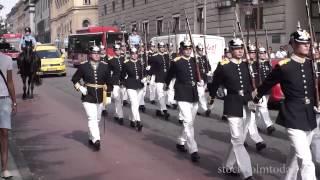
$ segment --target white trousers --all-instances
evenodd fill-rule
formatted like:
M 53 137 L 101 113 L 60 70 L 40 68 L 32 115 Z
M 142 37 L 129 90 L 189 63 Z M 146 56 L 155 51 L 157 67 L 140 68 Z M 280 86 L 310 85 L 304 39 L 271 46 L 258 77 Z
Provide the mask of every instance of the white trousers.
M 285 175 L 285 180 L 294 180 L 298 179 L 305 180 L 316 180 L 315 171 L 315 166 L 312 160 L 312 156 L 310 146 L 314 132 L 312 131 L 303 131 L 301 130 L 288 128 L 287 131 L 290 141 L 291 144 L 289 157 L 287 159 L 287 166 L 288 170 L 286 176 Z M 298 172 L 300 172 L 299 177 L 298 176 Z
M 160 107 L 160 109 L 161 111 L 166 110 L 167 110 L 166 105 L 166 92 L 164 90 L 164 85 L 166 84 L 162 83 L 156 83 L 156 95 L 157 95 Z
M 81 103 L 83 104 L 88 120 L 89 135 L 89 139 L 93 142 L 100 140 L 100 136 L 99 123 L 101 118 L 102 108 L 103 110 L 103 105 L 102 103 L 98 104 L 92 103 L 85 102 Z
M 124 100 L 128 100 L 128 96 L 127 91 L 125 87 L 121 87 L 122 98 L 123 102 Z
M 128 96 L 131 104 L 131 113 L 129 119 L 132 121 L 140 121 L 140 117 L 139 110 L 140 100 L 143 96 L 143 89 L 136 89 L 138 90 L 131 89 L 127 89 Z
M 142 90 L 143 90 L 142 98 L 140 98 L 140 100 L 139 105 L 143 105 L 144 107 L 145 103 L 145 99 L 144 98 L 146 94 L 147 83 L 144 83 L 144 86 Z
M 149 99 L 150 101 L 154 101 L 155 100 L 156 92 L 155 77 L 155 75 L 152 75 L 151 78 L 149 85 Z
M 245 137 L 247 137 L 247 133 L 249 133 L 249 137 L 256 143 L 263 142 L 263 140 L 258 131 L 256 122 L 256 118 L 255 113 L 251 111 L 250 114 L 250 121 L 247 123 L 249 123 L 248 128 L 247 128 L 245 133 Z
M 120 86 L 116 85 L 114 85 L 113 88 L 112 96 L 113 96 L 115 104 L 115 117 L 122 118 L 123 118 L 123 110 L 122 106 L 123 106 L 122 104 L 123 96 Z
M 245 137 L 246 129 L 248 128 L 250 120 L 251 120 L 251 111 L 247 108 L 249 107 L 244 106 L 243 111 L 243 117 L 236 117 L 228 116 L 228 121 L 230 129 L 231 137 L 231 145 L 228 150 L 227 157 L 224 163 L 224 166 L 228 168 L 233 169 L 234 164 L 237 163 L 238 166 L 243 177 L 246 178 L 250 176 L 252 176 L 252 169 L 250 157 L 247 151 L 244 146 Z
M 258 104 L 260 105 L 258 107 L 257 105 L 256 114 L 256 118 L 257 122 L 263 122 L 267 128 L 273 125 L 273 123 L 270 117 L 268 109 L 267 104 L 269 97 L 269 95 L 267 95 L 262 97 L 262 102 Z
M 317 114 L 316 117 L 317 123 L 317 127 L 314 131 L 315 134 L 320 134 L 320 114 Z
M 193 103 L 181 101 L 178 101 L 178 104 L 179 108 L 183 121 L 183 127 L 181 127 L 181 133 L 179 137 L 178 138 L 178 144 L 183 145 L 186 143 L 188 149 L 190 154 L 191 154 L 198 151 L 197 143 L 196 143 L 194 135 L 194 123 L 196 115 L 198 108 L 198 103 Z
M 199 99 L 199 107 L 200 111 L 198 112 L 202 113 L 208 110 L 206 94 L 205 95 L 205 90 L 207 86 L 207 85 L 203 86 L 197 86 L 197 88 Z
M 176 104 L 176 101 L 174 99 L 174 94 L 175 94 L 174 90 L 174 86 L 176 79 L 174 79 L 176 78 L 172 79 L 169 85 L 169 88 L 167 92 L 167 96 L 168 100 L 167 100 L 169 105 Z

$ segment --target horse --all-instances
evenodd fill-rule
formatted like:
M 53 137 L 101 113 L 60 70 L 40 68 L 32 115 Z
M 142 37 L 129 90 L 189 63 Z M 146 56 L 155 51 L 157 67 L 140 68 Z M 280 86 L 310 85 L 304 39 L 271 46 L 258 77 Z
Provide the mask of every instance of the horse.
M 40 70 L 41 62 L 39 58 L 36 58 L 34 51 L 33 53 L 33 48 L 32 41 L 25 41 L 25 46 L 21 55 L 20 70 L 21 77 L 23 82 L 23 97 L 22 97 L 24 100 L 28 98 L 33 99 L 33 95 L 34 85 L 36 82 L 36 85 L 41 85 L 41 81 L 40 76 L 36 73 Z M 28 87 L 26 84 L 27 78 L 28 80 Z

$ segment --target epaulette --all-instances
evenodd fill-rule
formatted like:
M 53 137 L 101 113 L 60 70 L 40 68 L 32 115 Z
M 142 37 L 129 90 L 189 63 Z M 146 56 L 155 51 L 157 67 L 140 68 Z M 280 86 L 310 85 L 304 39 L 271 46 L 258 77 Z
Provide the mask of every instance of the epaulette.
M 109 60 L 114 58 L 114 56 L 111 56 L 108 58 Z
M 157 56 L 158 54 L 159 53 L 155 53 L 151 56 Z
M 225 65 L 229 63 L 230 62 L 229 59 L 225 58 L 226 59 L 222 59 L 220 63 L 221 65 Z
M 101 61 L 101 63 L 105 64 L 109 64 L 107 62 L 103 61 Z
M 277 63 L 281 66 L 287 64 L 290 60 L 291 59 L 287 58 L 285 59 L 284 59 L 278 62 L 280 63 Z
M 87 59 L 86 61 L 83 61 L 79 64 L 84 64 L 88 62 Z
M 181 59 L 180 55 L 179 57 L 176 57 L 173 61 L 175 62 Z
M 126 63 L 130 61 L 131 60 L 127 59 L 123 62 Z

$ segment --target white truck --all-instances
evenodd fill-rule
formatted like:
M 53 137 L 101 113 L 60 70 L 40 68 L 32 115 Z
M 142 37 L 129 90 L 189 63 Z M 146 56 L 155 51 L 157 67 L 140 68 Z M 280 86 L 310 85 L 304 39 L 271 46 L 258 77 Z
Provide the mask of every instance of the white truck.
M 224 53 L 225 44 L 225 40 L 224 37 L 209 35 L 196 34 L 192 34 L 192 39 L 194 43 L 195 47 L 196 46 L 201 43 L 204 48 L 206 46 L 207 52 L 207 56 L 209 60 L 211 67 L 212 71 L 214 71 L 216 67 L 221 60 Z M 177 35 L 173 35 L 167 36 L 169 35 L 163 36 L 159 36 L 151 38 L 151 42 L 152 41 L 156 44 L 161 41 L 165 43 L 169 43 L 167 42 L 169 41 L 173 44 L 174 52 L 178 49 L 180 42 L 186 40 L 184 39 L 189 39 L 189 36 L 185 34 L 175 34 Z M 205 46 L 204 39 L 206 43 L 207 44 Z

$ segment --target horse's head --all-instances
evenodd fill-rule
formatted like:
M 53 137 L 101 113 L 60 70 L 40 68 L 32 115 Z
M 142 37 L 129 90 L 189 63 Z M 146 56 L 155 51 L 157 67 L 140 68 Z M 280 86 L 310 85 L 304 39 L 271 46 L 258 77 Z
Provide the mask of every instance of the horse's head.
M 29 41 L 25 40 L 25 46 L 23 52 L 24 50 L 24 58 L 26 61 L 26 62 L 30 63 L 33 59 L 33 46 L 32 41 Z

